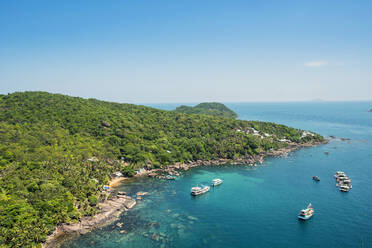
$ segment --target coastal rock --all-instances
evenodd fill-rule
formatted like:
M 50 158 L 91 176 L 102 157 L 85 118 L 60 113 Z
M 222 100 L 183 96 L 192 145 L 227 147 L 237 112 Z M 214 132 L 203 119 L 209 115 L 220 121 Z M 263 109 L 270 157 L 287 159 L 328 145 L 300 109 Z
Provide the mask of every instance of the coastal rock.
M 158 235 L 154 233 L 152 236 L 152 239 L 157 241 L 161 240 L 160 239 L 159 235 Z
M 157 174 L 154 172 L 150 172 L 148 175 L 148 177 L 157 177 Z
M 125 199 L 123 203 L 124 206 L 128 209 L 130 209 L 135 206 L 136 202 L 135 200 L 129 197 Z
M 331 135 L 329 137 L 330 139 L 334 139 L 346 142 L 350 142 L 352 140 L 349 138 L 345 138 L 341 137 L 339 138 L 335 136 Z
M 198 218 L 193 216 L 188 216 L 187 218 L 190 220 L 196 221 L 197 219 L 198 221 Z

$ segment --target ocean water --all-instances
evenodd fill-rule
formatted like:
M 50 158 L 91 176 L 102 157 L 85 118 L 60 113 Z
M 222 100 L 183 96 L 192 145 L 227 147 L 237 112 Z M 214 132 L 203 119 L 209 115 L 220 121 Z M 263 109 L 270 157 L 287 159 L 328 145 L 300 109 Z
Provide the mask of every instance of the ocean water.
M 123 214 L 118 222 L 64 242 L 62 247 L 98 247 L 106 248 L 117 247 L 306 247 L 372 247 L 372 114 L 366 111 L 372 107 L 372 102 L 334 103 L 312 103 L 232 103 L 226 105 L 238 113 L 240 119 L 270 121 L 317 132 L 325 136 L 332 135 L 351 139 L 350 141 L 332 140 L 328 144 L 316 147 L 302 149 L 282 158 L 269 158 L 259 167 L 249 167 L 245 165 L 196 168 L 186 172 L 175 181 L 169 181 L 147 178 L 132 180 L 122 185 L 119 190 L 126 191 L 133 196 L 139 191 L 149 192 L 133 209 Z M 190 188 L 198 184 L 208 184 L 216 177 L 223 179 L 223 184 L 198 197 L 190 197 Z M 353 188 L 347 193 L 339 192 L 333 174 L 339 170 L 345 171 L 352 179 Z M 299 210 L 306 207 L 310 201 L 315 209 L 315 215 L 308 221 L 298 221 L 297 216 Z M 159 108 L 172 109 L 178 105 L 152 105 Z M 313 174 L 319 176 L 321 181 L 316 183 L 312 179 Z M 119 230 L 127 230 L 126 234 L 121 234 Z M 117 226 L 119 222 L 124 224 L 121 228 Z M 330 155 L 323 154 L 326 150 Z

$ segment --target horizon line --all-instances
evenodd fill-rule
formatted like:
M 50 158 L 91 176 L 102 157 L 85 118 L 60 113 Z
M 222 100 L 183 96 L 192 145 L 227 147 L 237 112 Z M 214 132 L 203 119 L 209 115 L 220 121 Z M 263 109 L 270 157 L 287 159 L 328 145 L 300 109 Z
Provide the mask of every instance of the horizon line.
M 67 93 L 53 92 L 49 91 L 35 90 L 26 90 L 22 91 L 16 91 L 4 93 L 0 93 L 0 95 L 4 95 L 16 93 L 33 92 L 43 92 L 53 94 L 58 94 L 73 97 L 79 97 L 85 99 L 94 99 L 102 101 L 118 103 L 124 103 L 140 105 L 153 104 L 197 104 L 207 102 L 216 102 L 229 104 L 230 103 L 321 103 L 354 102 L 372 102 L 372 99 L 360 99 L 346 100 L 348 99 L 342 100 L 327 100 L 323 99 L 305 100 L 273 100 L 243 101 L 233 101 L 215 100 L 189 101 L 191 102 L 185 101 L 181 101 L 177 102 L 171 101 L 170 102 L 154 101 L 143 102 L 139 101 L 127 101 L 127 102 L 115 100 L 110 100 L 102 98 L 92 97 L 87 97 L 74 95 Z

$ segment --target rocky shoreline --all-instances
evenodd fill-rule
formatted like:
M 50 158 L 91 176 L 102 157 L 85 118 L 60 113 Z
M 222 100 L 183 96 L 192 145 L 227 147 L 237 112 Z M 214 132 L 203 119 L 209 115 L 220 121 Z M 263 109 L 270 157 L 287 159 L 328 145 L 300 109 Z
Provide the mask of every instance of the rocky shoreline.
M 300 144 L 294 143 L 289 143 L 287 147 L 276 150 L 270 151 L 244 158 L 231 159 L 227 159 L 223 158 L 214 160 L 204 160 L 190 161 L 186 163 L 177 163 L 173 165 L 170 165 L 164 168 L 158 169 L 154 169 L 143 172 L 140 176 L 146 175 L 150 177 L 165 179 L 167 175 L 175 176 L 179 176 L 181 171 L 186 171 L 192 168 L 202 166 L 208 166 L 231 165 L 236 165 L 247 164 L 251 166 L 257 166 L 258 163 L 261 164 L 263 163 L 265 157 L 286 157 L 289 153 L 304 147 L 311 147 L 319 145 L 328 143 L 328 140 L 324 140 L 323 142 L 316 142 Z
M 42 246 L 46 248 L 53 247 L 57 247 L 60 245 L 58 243 L 59 239 L 67 235 L 81 235 L 89 232 L 95 228 L 103 226 L 113 222 L 113 221 L 117 220 L 121 213 L 128 210 L 135 206 L 136 200 L 129 196 L 127 196 L 123 193 L 115 196 L 105 201 L 99 205 L 100 209 L 100 212 L 94 216 L 90 217 L 83 217 L 78 223 L 64 224 L 59 225 L 52 234 L 47 237 L 46 241 Z
M 136 204 L 136 200 L 140 200 L 143 195 L 148 194 L 145 192 L 137 192 L 137 199 L 134 199 L 123 192 L 119 192 L 118 194 L 99 204 L 99 213 L 91 217 L 84 217 L 77 223 L 59 225 L 52 234 L 47 237 L 46 241 L 43 245 L 44 248 L 59 247 L 60 239 L 69 235 L 82 235 L 87 233 L 96 228 L 110 224 L 119 218 L 120 214 L 132 208 Z M 186 171 L 192 168 L 200 166 L 223 165 L 236 165 L 247 164 L 251 166 L 257 166 L 257 163 L 262 164 L 265 157 L 277 157 L 286 156 L 291 152 L 304 147 L 311 147 L 328 143 L 328 139 L 323 142 L 316 142 L 300 144 L 294 143 L 289 143 L 287 147 L 259 154 L 245 158 L 231 159 L 204 160 L 190 161 L 186 163 L 177 163 L 164 168 L 147 170 L 136 175 L 136 177 L 145 176 L 164 179 L 168 175 L 179 176 L 182 171 Z

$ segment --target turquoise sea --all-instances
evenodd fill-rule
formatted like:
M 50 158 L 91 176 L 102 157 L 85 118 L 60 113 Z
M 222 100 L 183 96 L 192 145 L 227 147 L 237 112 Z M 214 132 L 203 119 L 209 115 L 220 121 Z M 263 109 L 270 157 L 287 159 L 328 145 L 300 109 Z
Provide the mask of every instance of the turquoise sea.
M 307 103 L 232 103 L 226 105 L 238 113 L 240 119 L 268 121 L 285 124 L 294 127 L 317 132 L 325 136 L 331 135 L 351 139 L 350 141 L 332 140 L 328 144 L 316 147 L 302 149 L 282 158 L 269 158 L 260 166 L 251 168 L 245 165 L 195 168 L 185 173 L 174 182 L 148 178 L 133 180 L 122 185 L 119 190 L 126 191 L 133 196 L 139 191 L 150 192 L 133 209 L 123 214 L 118 222 L 65 242 L 62 247 L 82 248 L 145 247 L 328 247 L 372 247 L 372 114 L 366 111 L 372 107 L 372 102 L 309 102 Z M 214 177 L 224 179 L 223 184 L 199 197 L 190 197 L 190 188 L 198 184 L 209 184 Z M 345 171 L 352 179 L 353 188 L 347 193 L 339 192 L 333 174 L 339 170 Z M 299 210 L 306 207 L 310 201 L 315 209 L 315 214 L 309 221 L 298 221 L 297 216 Z M 164 109 L 173 109 L 180 104 L 164 104 L 151 106 Z M 321 181 L 316 183 L 312 179 L 313 174 L 319 176 Z M 119 221 L 124 225 L 120 228 L 116 225 Z M 127 230 L 126 234 L 121 234 L 119 230 Z M 329 156 L 323 153 L 328 150 Z

